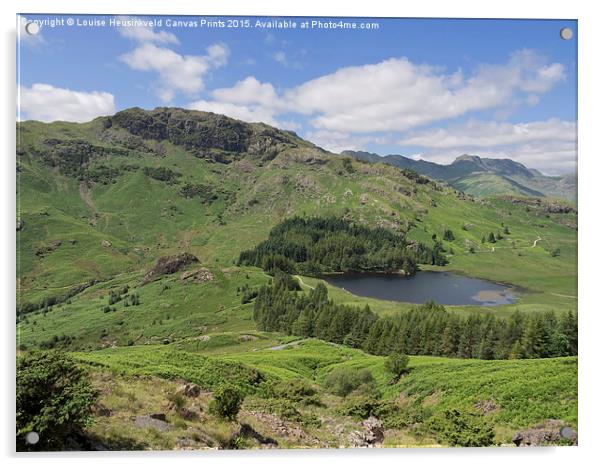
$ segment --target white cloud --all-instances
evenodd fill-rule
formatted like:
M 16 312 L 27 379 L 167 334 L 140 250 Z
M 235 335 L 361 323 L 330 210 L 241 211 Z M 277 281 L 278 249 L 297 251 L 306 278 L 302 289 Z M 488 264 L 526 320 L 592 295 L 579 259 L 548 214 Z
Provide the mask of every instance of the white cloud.
M 345 150 L 365 150 L 368 145 L 372 143 L 381 144 L 385 144 L 389 142 L 385 137 L 377 137 L 369 135 L 354 135 L 349 133 L 324 130 L 317 130 L 311 131 L 305 134 L 305 138 L 317 145 L 333 153 L 339 153 Z
M 282 127 L 274 118 L 272 112 L 259 106 L 238 105 L 233 103 L 227 102 L 208 101 L 204 100 L 199 100 L 189 104 L 188 108 L 203 111 L 223 114 L 232 118 L 238 119 L 249 122 L 262 122 L 274 126 Z
M 38 83 L 31 86 L 19 86 L 18 93 L 18 99 L 20 118 L 48 122 L 60 120 L 64 121 L 85 122 L 99 116 L 113 114 L 115 110 L 114 96 L 110 93 L 94 91 L 88 92 L 60 88 L 47 84 Z
M 548 173 L 564 173 L 574 169 L 576 161 L 577 128 L 574 122 L 551 119 L 544 121 L 538 121 L 527 123 L 509 123 L 470 121 L 465 124 L 448 128 L 427 130 L 405 137 L 398 142 L 400 146 L 425 148 L 422 158 L 440 163 L 450 163 L 458 154 L 471 153 L 486 157 L 501 158 L 511 158 L 524 164 L 530 168 L 536 168 Z
M 280 100 L 272 84 L 259 82 L 255 77 L 250 76 L 238 82 L 233 86 L 229 88 L 224 88 L 213 90 L 212 95 L 216 101 L 240 104 L 257 104 L 269 109 L 275 109 L 281 106 Z
M 286 53 L 283 51 L 279 51 L 274 54 L 274 60 L 281 64 L 285 65 L 287 64 L 287 60 Z
M 551 119 L 546 121 L 539 121 L 527 123 L 515 123 L 485 122 L 473 120 L 463 125 L 445 129 L 436 129 L 424 131 L 402 139 L 398 144 L 437 148 L 480 147 L 488 147 L 538 141 L 576 141 L 576 123 Z
M 312 122 L 315 127 L 335 131 L 362 132 L 385 131 L 402 131 L 436 121 L 460 116 L 469 112 L 505 106 L 517 91 L 535 94 L 547 92 L 555 83 L 564 78 L 564 67 L 558 63 L 549 65 L 534 52 L 526 50 L 514 53 L 506 64 L 500 65 L 483 65 L 468 79 L 459 71 L 447 75 L 433 66 L 415 64 L 404 58 L 394 58 L 375 64 L 342 68 L 331 74 L 310 81 L 288 91 L 285 95 L 291 107 L 315 116 Z
M 470 112 L 491 109 L 501 114 L 510 112 L 521 102 L 536 106 L 540 95 L 548 91 L 559 81 L 565 78 L 563 65 L 549 62 L 532 50 L 521 50 L 512 54 L 505 64 L 479 66 L 471 76 L 466 76 L 460 69 L 448 74 L 436 67 L 412 63 L 406 58 L 394 58 L 374 64 L 341 68 L 333 73 L 308 81 L 296 87 L 287 89 L 278 95 L 270 83 L 259 83 L 255 77 L 249 77 L 237 83 L 232 88 L 213 91 L 214 100 L 233 103 L 255 103 L 276 115 L 280 113 L 300 113 L 311 117 L 310 123 L 315 129 L 341 133 L 361 133 L 403 131 L 438 121 L 455 118 Z M 287 56 L 283 55 L 278 58 L 285 60 Z M 255 91 L 261 96 L 255 98 Z
M 159 74 L 159 88 L 158 95 L 161 100 L 165 102 L 172 100 L 176 92 L 182 92 L 186 94 L 194 94 L 204 89 L 204 77 L 210 70 L 225 65 L 229 53 L 228 48 L 222 44 L 214 44 L 206 48 L 207 55 L 181 55 L 170 49 L 163 47 L 159 47 L 151 43 L 144 43 L 132 51 L 121 56 L 120 60 L 133 69 L 143 71 L 153 71 Z
M 121 16 L 116 19 L 120 34 L 124 37 L 132 39 L 139 42 L 150 42 L 164 44 L 170 43 L 174 44 L 180 43 L 175 35 L 166 31 L 155 31 L 153 27 L 150 26 L 150 21 L 134 17 Z

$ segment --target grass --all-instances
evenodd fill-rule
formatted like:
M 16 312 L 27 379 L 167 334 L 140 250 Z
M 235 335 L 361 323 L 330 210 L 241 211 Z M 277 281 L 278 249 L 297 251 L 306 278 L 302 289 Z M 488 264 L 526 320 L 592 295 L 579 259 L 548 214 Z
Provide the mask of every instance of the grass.
M 336 367 L 347 366 L 357 370 L 369 368 L 384 399 L 397 402 L 402 410 L 419 410 L 427 417 L 433 416 L 450 407 L 474 410 L 478 402 L 493 402 L 494 409 L 486 415 L 495 424 L 499 442 L 508 443 L 513 432 L 536 425 L 550 418 L 562 420 L 573 427 L 577 428 L 577 357 L 531 360 L 485 361 L 419 356 L 411 357 L 407 373 L 394 385 L 389 384 L 392 376 L 384 370 L 384 357 L 368 355 L 361 351 L 330 344 L 316 340 L 308 340 L 281 350 L 264 350 L 239 352 L 232 348 L 230 353 L 220 354 L 219 358 L 179 350 L 171 345 L 107 349 L 88 353 L 74 353 L 77 359 L 101 371 L 108 369 L 120 376 L 135 377 L 157 377 L 169 380 L 188 380 L 210 389 L 227 379 L 244 385 L 248 383 L 250 371 L 258 371 L 268 378 L 286 381 L 302 379 L 317 387 L 326 407 L 322 414 L 336 415 L 337 407 L 344 400 L 327 394 L 322 386 L 328 373 Z M 248 401 L 257 405 L 258 400 L 252 396 Z M 405 432 L 417 441 L 416 433 Z

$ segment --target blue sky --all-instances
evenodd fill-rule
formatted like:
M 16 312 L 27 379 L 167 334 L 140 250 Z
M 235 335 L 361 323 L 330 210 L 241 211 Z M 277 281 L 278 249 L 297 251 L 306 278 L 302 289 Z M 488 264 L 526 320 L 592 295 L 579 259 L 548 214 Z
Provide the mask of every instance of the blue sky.
M 366 150 L 384 155 L 394 153 L 447 164 L 464 152 L 492 157 L 509 157 L 551 175 L 574 171 L 576 158 L 576 48 L 577 26 L 576 21 L 403 19 L 343 18 L 346 22 L 379 24 L 371 29 L 300 29 L 300 23 L 318 18 L 287 18 L 297 23 L 297 29 L 269 29 L 256 27 L 256 22 L 275 18 L 250 18 L 249 28 L 200 27 L 201 17 L 153 17 L 161 20 L 161 27 L 131 20 L 148 20 L 152 17 L 67 16 L 26 15 L 27 21 L 62 20 L 55 28 L 43 23 L 39 34 L 31 37 L 19 23 L 19 75 L 20 119 L 84 121 L 132 106 L 147 108 L 169 105 L 212 111 L 248 121 L 261 121 L 290 130 L 336 153 L 345 149 Z M 67 26 L 67 17 L 76 21 L 105 20 L 105 26 Z M 574 31 L 574 40 L 561 40 L 559 30 L 568 26 Z M 197 27 L 170 27 L 169 21 L 197 21 Z M 110 18 L 129 21 L 128 26 L 118 27 L 109 25 Z M 245 18 L 204 18 L 212 21 Z

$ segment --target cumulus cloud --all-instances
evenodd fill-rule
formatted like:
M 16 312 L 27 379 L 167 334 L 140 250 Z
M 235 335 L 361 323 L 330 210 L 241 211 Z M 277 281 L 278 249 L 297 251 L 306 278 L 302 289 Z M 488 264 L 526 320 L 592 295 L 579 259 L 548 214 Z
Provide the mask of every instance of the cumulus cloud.
M 214 90 L 211 94 L 216 101 L 240 104 L 255 104 L 263 106 L 267 110 L 277 111 L 275 110 L 281 107 L 281 103 L 280 99 L 271 83 L 262 83 L 252 76 L 250 76 L 238 82 L 233 86 L 229 88 L 222 88 Z
M 188 104 L 190 109 L 223 114 L 232 118 L 238 119 L 249 122 L 262 122 L 274 126 L 282 127 L 274 118 L 272 112 L 259 106 L 238 105 L 230 102 L 223 102 L 202 100 L 198 100 Z
M 305 134 L 306 138 L 315 144 L 333 153 L 339 153 L 345 150 L 365 150 L 368 144 L 385 144 L 389 143 L 388 138 L 368 135 L 354 135 L 349 133 L 324 130 L 311 131 Z
M 564 68 L 560 63 L 546 64 L 544 59 L 532 51 L 525 50 L 513 53 L 507 63 L 500 65 L 483 65 L 471 76 L 465 77 L 461 71 L 447 74 L 434 66 L 415 64 L 404 58 L 394 58 L 375 64 L 342 68 L 333 73 L 310 81 L 288 91 L 285 96 L 292 106 L 305 113 L 315 115 L 312 123 L 315 127 L 335 131 L 362 132 L 385 131 L 403 131 L 436 121 L 457 117 L 472 111 L 484 110 L 504 106 L 518 92 L 527 92 L 533 95 L 547 92 L 556 83 L 564 78 Z
M 29 119 L 47 122 L 58 121 L 86 122 L 96 117 L 114 113 L 115 109 L 114 97 L 111 93 L 94 91 L 87 92 L 55 87 L 48 84 L 37 83 L 30 87 L 24 86 L 18 86 L 18 109 L 22 120 Z
M 214 44 L 207 47 L 205 55 L 182 55 L 168 48 L 158 46 L 152 43 L 143 43 L 130 52 L 121 56 L 120 60 L 133 69 L 141 71 L 153 71 L 159 74 L 159 87 L 158 94 L 161 100 L 165 102 L 172 100 L 177 92 L 182 92 L 186 94 L 192 94 L 200 92 L 204 87 L 204 77 L 211 70 L 224 65 L 227 61 L 229 50 L 224 44 Z
M 281 113 L 299 113 L 310 116 L 310 123 L 315 129 L 341 133 L 363 133 L 397 131 L 404 131 L 438 121 L 455 118 L 470 112 L 489 109 L 502 111 L 522 100 L 529 105 L 537 105 L 540 95 L 548 91 L 558 82 L 565 79 L 564 66 L 558 63 L 547 63 L 543 57 L 530 50 L 520 50 L 512 54 L 506 63 L 480 66 L 468 77 L 460 69 L 447 74 L 437 67 L 413 63 L 406 58 L 393 58 L 374 64 L 341 68 L 333 73 L 316 78 L 277 94 L 271 83 L 260 83 L 255 77 L 249 77 L 228 89 L 219 89 L 213 93 L 214 100 L 232 103 L 255 103 L 274 115 Z M 259 93 L 260 97 L 254 98 L 255 91 Z
M 574 170 L 576 161 L 577 128 L 575 122 L 552 119 L 525 123 L 509 123 L 472 121 L 445 129 L 438 128 L 415 133 L 405 137 L 397 142 L 400 146 L 425 148 L 422 158 L 440 163 L 450 163 L 457 155 L 468 153 L 497 158 L 511 158 L 522 163 L 531 168 L 536 168 L 551 174 L 565 173 Z
M 150 25 L 150 21 L 134 17 L 125 16 L 121 16 L 116 19 L 120 34 L 124 37 L 140 42 L 150 42 L 162 44 L 178 44 L 179 42 L 175 35 L 166 31 L 155 31 L 153 27 Z

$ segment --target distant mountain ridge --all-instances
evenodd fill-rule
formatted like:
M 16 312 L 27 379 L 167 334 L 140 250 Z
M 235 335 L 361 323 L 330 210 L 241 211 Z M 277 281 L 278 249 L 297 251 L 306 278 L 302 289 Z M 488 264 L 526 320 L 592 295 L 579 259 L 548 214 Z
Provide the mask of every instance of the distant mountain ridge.
M 421 174 L 434 179 L 445 181 L 456 188 L 469 194 L 481 197 L 502 194 L 517 194 L 540 197 L 557 197 L 566 199 L 574 202 L 576 198 L 576 177 L 572 175 L 564 176 L 547 176 L 535 169 L 530 169 L 518 162 L 508 159 L 500 159 L 482 158 L 476 155 L 462 155 L 458 157 L 449 165 L 444 165 L 422 160 L 415 160 L 399 155 L 393 155 L 381 156 L 370 152 L 346 150 L 342 154 L 361 160 L 373 163 L 381 162 L 401 168 L 411 169 Z

